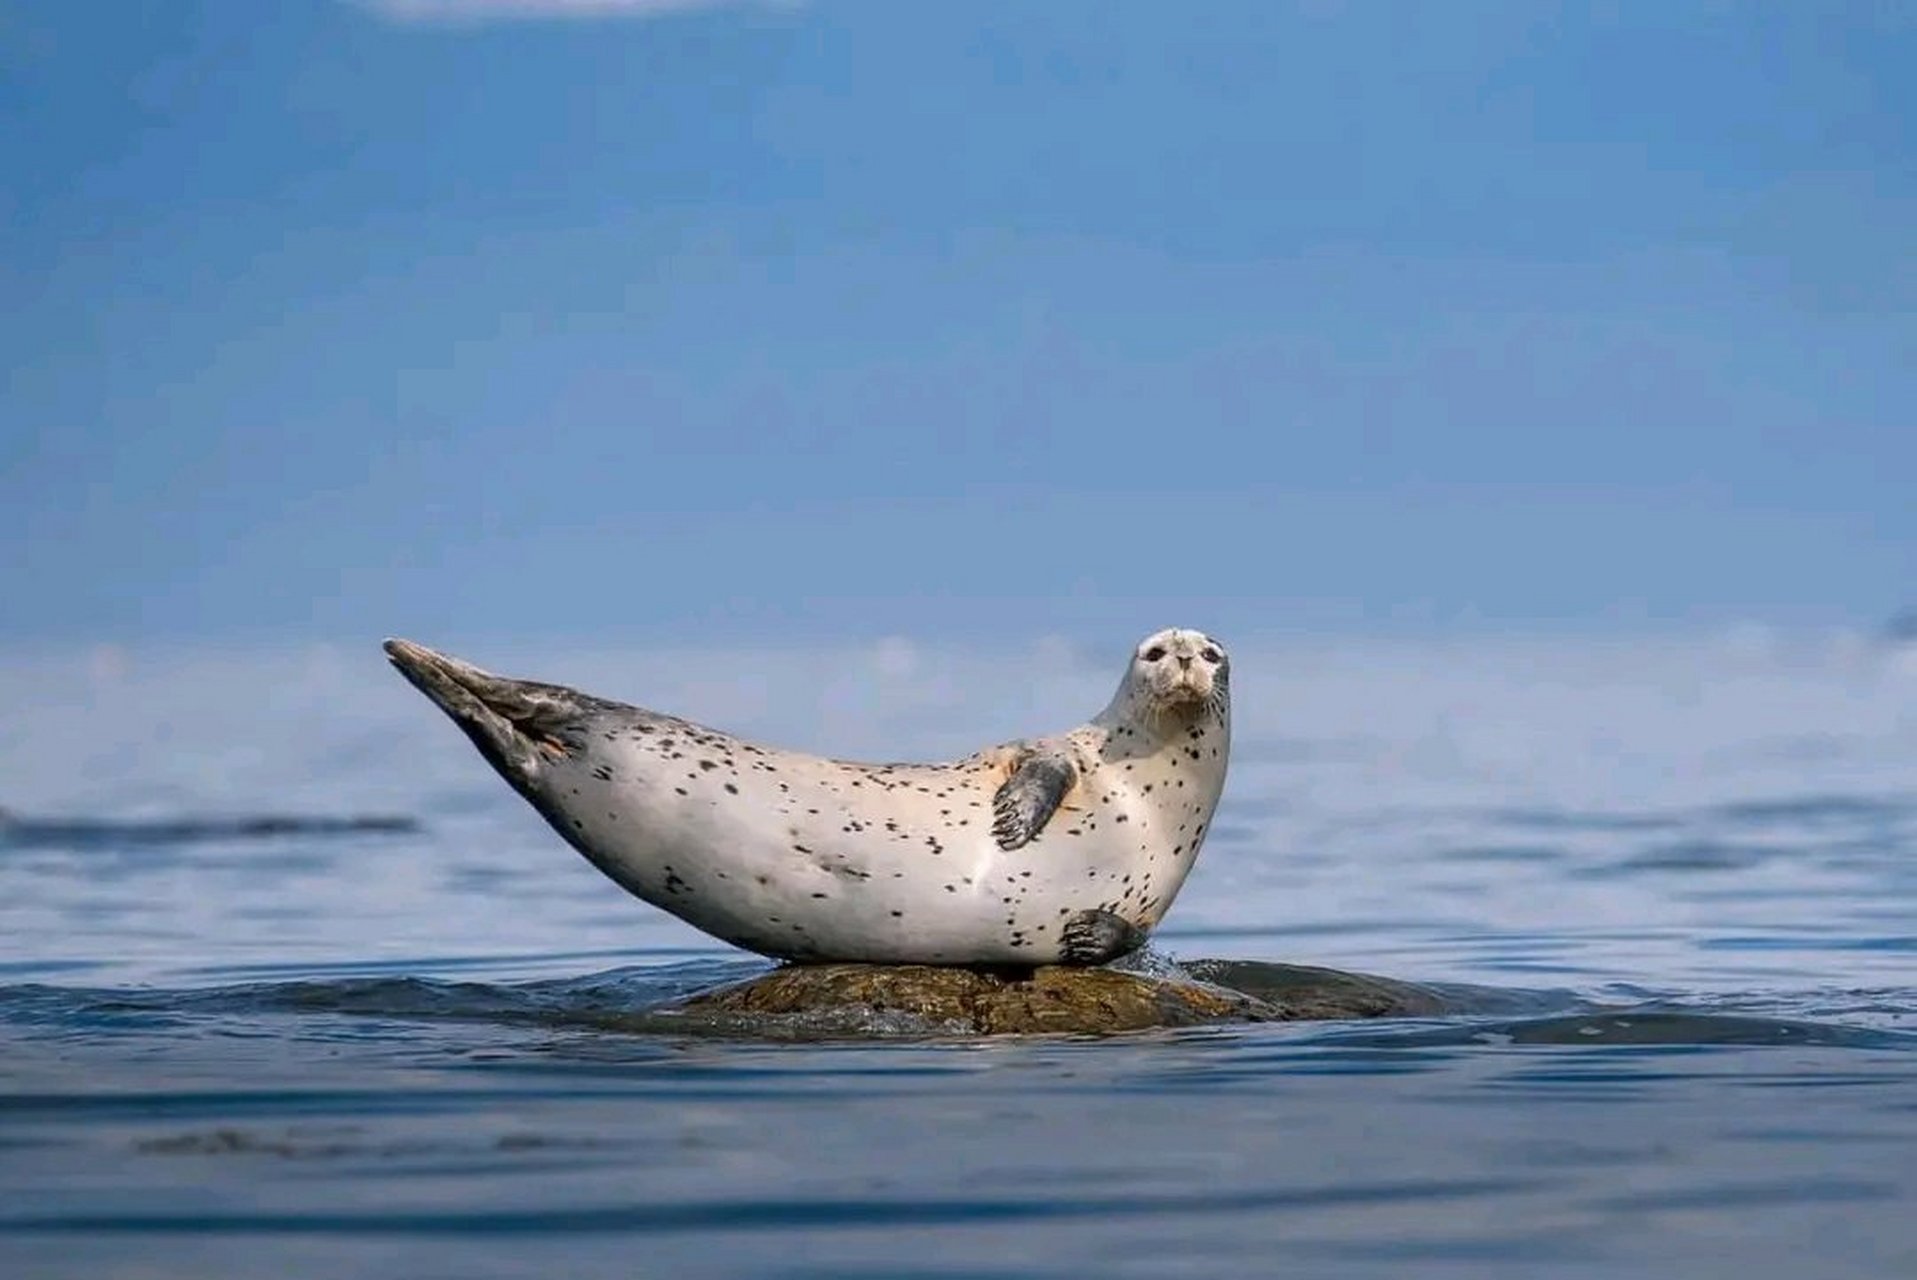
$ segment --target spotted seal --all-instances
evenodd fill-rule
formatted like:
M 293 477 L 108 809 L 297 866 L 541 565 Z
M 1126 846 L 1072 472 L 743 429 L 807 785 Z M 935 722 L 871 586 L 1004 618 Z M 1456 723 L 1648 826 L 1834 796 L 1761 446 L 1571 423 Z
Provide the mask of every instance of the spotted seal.
M 498 772 L 595 866 L 632 893 L 718 938 L 764 955 L 795 960 L 949 964 L 1099 964 L 1138 947 L 1167 910 L 1197 857 L 1224 785 L 1229 755 L 1229 658 L 1221 645 L 1199 631 L 1169 628 L 1141 641 L 1110 704 L 1089 722 L 1057 735 L 993 747 L 948 765 L 849 763 L 760 746 L 685 720 L 547 684 L 500 677 L 402 639 L 385 642 L 391 662 L 459 725 Z

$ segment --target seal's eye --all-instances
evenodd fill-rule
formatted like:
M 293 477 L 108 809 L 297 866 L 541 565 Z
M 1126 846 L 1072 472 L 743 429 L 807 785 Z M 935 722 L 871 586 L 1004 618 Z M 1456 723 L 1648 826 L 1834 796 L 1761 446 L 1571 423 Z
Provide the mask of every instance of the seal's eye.
M 1201 657 L 1207 662 L 1213 664 L 1219 663 L 1222 659 L 1222 654 L 1220 650 L 1214 647 L 1208 646 L 1201 651 Z
M 1160 662 L 1166 655 L 1166 649 L 1161 646 L 1153 646 L 1144 653 L 1144 660 L 1151 663 Z

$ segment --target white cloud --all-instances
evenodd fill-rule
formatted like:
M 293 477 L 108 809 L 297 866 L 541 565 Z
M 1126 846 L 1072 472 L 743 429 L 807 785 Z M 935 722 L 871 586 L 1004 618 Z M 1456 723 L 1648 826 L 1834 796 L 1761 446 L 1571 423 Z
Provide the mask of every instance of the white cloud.
M 650 18 L 698 10 L 734 7 L 791 8 L 794 0 L 358 0 L 361 5 L 386 20 L 402 23 L 464 25 L 521 20 L 605 18 Z

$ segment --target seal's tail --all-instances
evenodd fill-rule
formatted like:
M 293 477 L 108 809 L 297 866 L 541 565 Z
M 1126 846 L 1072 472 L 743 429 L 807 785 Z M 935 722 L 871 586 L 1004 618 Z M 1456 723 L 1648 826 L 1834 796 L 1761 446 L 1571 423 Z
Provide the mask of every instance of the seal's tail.
M 402 639 L 388 639 L 382 646 L 395 668 L 453 719 L 497 769 L 516 785 L 526 781 L 544 760 L 570 754 L 578 749 L 580 724 L 596 700 L 564 687 L 498 676 L 462 661 Z

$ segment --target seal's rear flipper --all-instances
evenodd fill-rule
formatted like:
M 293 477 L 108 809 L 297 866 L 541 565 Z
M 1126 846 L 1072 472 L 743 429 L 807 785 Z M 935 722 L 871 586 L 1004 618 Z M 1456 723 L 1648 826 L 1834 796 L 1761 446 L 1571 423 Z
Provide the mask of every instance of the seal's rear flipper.
M 502 677 L 403 639 L 388 639 L 383 647 L 393 665 L 462 728 L 491 763 L 518 786 L 545 761 L 579 750 L 579 729 L 587 713 L 601 702 L 563 687 Z

